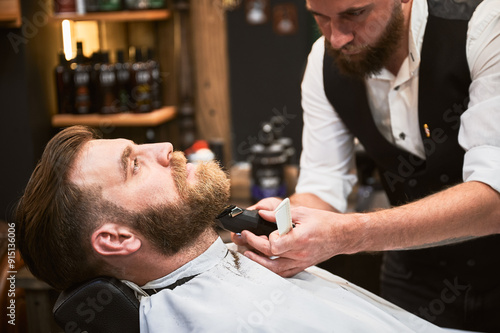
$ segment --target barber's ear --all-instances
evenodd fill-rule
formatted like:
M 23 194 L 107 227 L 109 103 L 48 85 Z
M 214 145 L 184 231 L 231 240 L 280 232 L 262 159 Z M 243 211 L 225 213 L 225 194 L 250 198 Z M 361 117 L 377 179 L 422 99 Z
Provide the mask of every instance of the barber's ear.
M 96 230 L 95 230 L 91 237 L 92 246 L 96 252 L 104 256 L 117 255 L 128 255 L 137 252 L 141 246 L 141 241 L 133 230 L 127 227 L 112 223 L 106 223 Z

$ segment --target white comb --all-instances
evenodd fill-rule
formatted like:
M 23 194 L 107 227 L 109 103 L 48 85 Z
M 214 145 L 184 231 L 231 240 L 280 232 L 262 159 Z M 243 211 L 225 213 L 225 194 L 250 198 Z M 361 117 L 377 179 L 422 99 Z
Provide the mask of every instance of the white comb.
M 292 228 L 292 221 L 290 207 L 290 202 L 288 198 L 285 198 L 278 206 L 275 210 L 276 221 L 278 229 L 278 231 L 280 235 L 284 235 L 289 232 Z

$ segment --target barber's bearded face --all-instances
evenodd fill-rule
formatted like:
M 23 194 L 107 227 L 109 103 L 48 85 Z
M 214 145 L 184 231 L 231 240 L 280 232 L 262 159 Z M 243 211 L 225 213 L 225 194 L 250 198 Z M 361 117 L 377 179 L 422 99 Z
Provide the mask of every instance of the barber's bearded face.
M 362 52 L 352 55 L 346 54 L 340 49 L 334 49 L 326 37 L 325 40 L 325 47 L 328 54 L 334 58 L 341 72 L 345 74 L 363 78 L 366 76 L 379 73 L 391 56 L 396 50 L 401 39 L 404 28 L 404 16 L 400 6 L 395 5 L 392 12 L 391 17 L 384 31 L 376 43 L 372 45 L 353 46 L 348 44 L 342 48 L 353 51 L 357 48 Z
M 181 199 L 173 203 L 168 203 L 147 209 L 136 216 L 136 228 L 164 254 L 171 255 L 177 252 L 184 247 L 193 243 L 201 233 L 208 229 L 215 227 L 214 217 L 226 206 L 229 196 L 229 181 L 226 175 L 214 161 L 198 165 L 196 171 L 196 183 L 187 183 L 186 159 L 181 152 L 174 152 L 170 161 L 173 178 Z

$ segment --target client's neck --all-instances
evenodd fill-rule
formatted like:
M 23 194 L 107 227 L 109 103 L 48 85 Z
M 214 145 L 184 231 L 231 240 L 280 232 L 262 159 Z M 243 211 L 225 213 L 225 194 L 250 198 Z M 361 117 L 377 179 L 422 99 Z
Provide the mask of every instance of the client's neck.
M 168 256 L 161 254 L 154 250 L 143 249 L 143 256 L 137 258 L 130 266 L 133 266 L 131 274 L 135 278 L 124 278 L 139 285 L 143 285 L 148 282 L 165 276 L 194 259 L 206 251 L 214 242 L 218 237 L 217 232 L 211 228 L 209 228 L 205 231 L 189 245 L 182 249 L 174 255 Z M 149 247 L 151 249 L 147 244 L 145 247 Z
M 182 249 L 175 255 L 171 257 L 174 269 L 170 270 L 173 271 L 178 268 L 191 261 L 206 251 L 214 242 L 218 237 L 218 235 L 215 230 L 209 228 L 204 232 L 191 244 Z

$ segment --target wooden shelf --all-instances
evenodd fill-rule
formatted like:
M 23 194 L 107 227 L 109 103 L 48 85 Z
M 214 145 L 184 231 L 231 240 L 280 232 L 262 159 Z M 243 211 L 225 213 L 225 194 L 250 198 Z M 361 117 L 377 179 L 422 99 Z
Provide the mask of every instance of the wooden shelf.
M 21 14 L 20 5 L 18 0 L 4 0 L 0 2 L 0 27 L 10 27 L 17 28 L 21 27 L 22 22 L 21 18 Z
M 57 114 L 52 117 L 52 127 L 65 127 L 75 125 L 85 125 L 93 127 L 109 126 L 126 127 L 157 126 L 175 118 L 176 114 L 176 108 L 173 106 L 168 106 L 146 113 L 122 113 L 110 115 L 94 114 L 79 115 L 71 114 Z
M 158 9 L 154 10 L 121 11 L 111 12 L 95 12 L 83 14 L 73 13 L 53 13 L 53 19 L 62 21 L 66 19 L 76 21 L 87 21 L 91 20 L 100 21 L 113 21 L 117 22 L 124 21 L 140 21 L 163 20 L 168 19 L 171 15 L 170 10 L 166 9 Z

